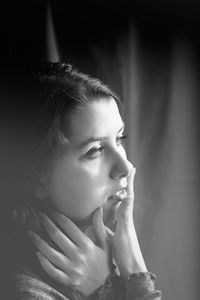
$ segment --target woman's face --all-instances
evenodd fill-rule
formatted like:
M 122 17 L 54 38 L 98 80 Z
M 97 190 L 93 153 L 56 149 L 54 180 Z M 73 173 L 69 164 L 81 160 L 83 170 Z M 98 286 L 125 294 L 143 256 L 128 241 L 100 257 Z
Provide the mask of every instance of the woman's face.
M 123 135 L 124 125 L 115 101 L 112 97 L 110 101 L 91 102 L 75 115 L 72 120 L 72 134 L 67 145 L 63 146 L 62 153 L 53 163 L 46 179 L 45 189 L 46 195 L 56 209 L 76 222 L 90 222 L 90 218 L 95 209 L 102 206 L 104 210 L 104 220 L 115 218 L 116 212 L 120 202 L 118 197 L 111 197 L 108 201 L 108 197 L 115 194 L 127 185 L 127 177 L 130 172 L 131 164 L 127 161 L 126 154 L 123 144 Z

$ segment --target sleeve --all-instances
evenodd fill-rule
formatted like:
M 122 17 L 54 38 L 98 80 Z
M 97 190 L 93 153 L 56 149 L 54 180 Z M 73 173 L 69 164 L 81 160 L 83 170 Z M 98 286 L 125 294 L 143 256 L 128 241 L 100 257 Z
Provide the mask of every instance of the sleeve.
M 70 300 L 70 298 L 66 297 L 61 293 L 47 284 L 35 278 L 30 277 L 25 274 L 18 274 L 16 277 L 16 299 L 19 300 Z
M 104 286 L 98 289 L 95 293 L 91 298 L 93 300 L 161 300 L 161 291 L 155 289 L 155 284 L 156 276 L 149 272 L 141 272 L 132 274 L 127 278 L 123 279 L 114 273 L 108 278 Z
M 156 276 L 153 274 L 149 272 L 138 272 L 140 273 L 135 273 L 129 276 L 127 279 L 123 279 L 122 282 L 123 287 L 122 290 L 124 293 L 123 298 L 120 299 L 129 300 L 161 300 L 161 291 L 157 290 L 155 290 L 155 284 Z

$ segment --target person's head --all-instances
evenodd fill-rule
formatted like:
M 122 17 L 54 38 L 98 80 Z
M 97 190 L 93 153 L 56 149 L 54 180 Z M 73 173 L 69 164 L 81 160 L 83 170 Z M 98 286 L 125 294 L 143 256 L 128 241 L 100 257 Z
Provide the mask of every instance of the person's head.
M 118 97 L 113 91 L 98 80 L 81 73 L 69 65 L 61 63 L 46 63 L 41 69 L 39 75 L 39 83 L 41 91 L 41 99 L 45 102 L 44 109 L 40 115 L 40 119 L 43 119 L 46 129 L 42 144 L 39 151 L 40 160 L 39 173 L 39 183 L 36 189 L 36 196 L 42 200 L 47 199 L 56 209 L 77 222 L 83 222 L 88 220 L 96 208 L 103 206 L 105 209 L 105 216 L 109 210 L 112 215 L 116 210 L 118 205 L 118 198 L 111 198 L 114 200 L 107 201 L 108 198 L 113 195 L 126 186 L 128 176 L 130 172 L 131 164 L 127 161 L 126 154 L 123 144 L 124 134 L 124 125 L 119 111 L 120 105 L 120 101 Z

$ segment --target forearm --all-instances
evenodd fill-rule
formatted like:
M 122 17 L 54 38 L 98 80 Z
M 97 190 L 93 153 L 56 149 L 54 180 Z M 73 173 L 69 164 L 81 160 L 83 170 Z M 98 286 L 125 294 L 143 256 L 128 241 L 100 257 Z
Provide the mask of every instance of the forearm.
M 126 248 L 129 249 L 129 250 L 126 257 L 126 265 L 125 263 L 121 266 L 120 267 L 120 273 L 123 278 L 127 278 L 129 276 L 134 273 L 144 272 L 148 272 L 142 253 L 139 243 L 137 235 L 134 224 L 129 235 L 129 239 L 126 239 L 124 242 L 124 246 L 126 243 Z

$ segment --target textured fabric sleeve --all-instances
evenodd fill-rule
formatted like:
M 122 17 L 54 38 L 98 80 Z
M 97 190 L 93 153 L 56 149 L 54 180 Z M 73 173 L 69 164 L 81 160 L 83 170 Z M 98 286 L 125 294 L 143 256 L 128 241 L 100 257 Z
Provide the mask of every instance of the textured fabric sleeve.
M 66 289 L 62 291 L 36 278 L 31 277 L 25 274 L 17 274 L 16 277 L 16 299 L 19 300 L 85 300 L 86 298 L 78 293 L 72 289 Z
M 138 272 L 140 273 L 135 273 L 130 275 L 127 279 L 122 279 L 122 286 L 123 284 L 122 292 L 125 295 L 122 295 L 121 299 L 128 300 L 161 300 L 161 291 L 157 290 L 155 290 L 155 284 L 156 276 L 153 274 L 149 272 Z
M 107 279 L 104 285 L 102 286 L 94 293 L 90 297 L 91 300 L 115 300 L 119 299 L 118 296 L 118 290 L 120 287 L 120 278 L 114 271 Z
M 105 285 L 98 289 L 98 291 L 90 298 L 93 300 L 161 300 L 161 292 L 155 289 L 155 281 L 156 277 L 154 274 L 147 272 L 142 272 L 138 273 L 135 273 L 129 276 L 128 278 L 124 279 L 121 278 L 114 273 L 107 279 Z
M 107 279 L 104 285 L 102 286 L 89 297 L 85 297 L 76 291 L 70 288 L 61 289 L 38 278 L 21 273 L 16 275 L 15 279 L 16 279 L 17 300 L 161 300 L 161 292 L 156 290 L 154 286 L 156 277 L 154 274 L 147 272 L 134 273 L 125 279 L 122 278 L 117 275 L 114 270 Z
M 56 290 L 45 283 L 35 278 L 32 278 L 26 275 L 22 274 L 18 274 L 16 277 L 16 288 L 17 300 L 69 300 L 69 298 L 67 298 Z

